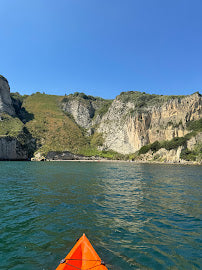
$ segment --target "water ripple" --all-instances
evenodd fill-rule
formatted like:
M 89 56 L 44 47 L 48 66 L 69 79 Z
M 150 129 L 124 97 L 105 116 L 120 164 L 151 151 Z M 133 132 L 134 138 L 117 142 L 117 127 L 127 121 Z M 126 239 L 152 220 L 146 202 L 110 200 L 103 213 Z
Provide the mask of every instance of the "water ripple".
M 109 269 L 113 270 L 146 269 L 198 269 L 202 268 L 201 259 L 201 167 L 162 165 L 131 164 L 123 163 L 73 163 L 69 162 L 43 163 L 17 162 L 0 162 L 0 188 L 1 192 L 0 203 L 1 214 L 0 219 L 0 269 L 5 270 L 35 270 L 39 269 L 44 270 L 55 269 L 60 259 L 64 257 L 74 244 L 76 240 L 84 231 L 92 242 L 99 254 L 105 261 Z

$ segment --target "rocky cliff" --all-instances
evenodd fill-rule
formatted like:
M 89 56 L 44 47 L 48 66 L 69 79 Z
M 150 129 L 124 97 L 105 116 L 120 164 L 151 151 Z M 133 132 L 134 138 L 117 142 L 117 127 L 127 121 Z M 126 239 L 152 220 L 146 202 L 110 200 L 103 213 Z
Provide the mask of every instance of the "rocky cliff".
M 105 100 L 101 98 L 98 97 L 88 96 L 83 93 L 78 93 L 76 92 L 75 94 L 71 94 L 63 99 L 61 103 L 61 107 L 63 111 L 73 116 L 74 119 L 77 124 L 83 128 L 85 128 L 89 135 L 93 133 L 95 125 L 99 124 L 101 120 L 103 115 L 108 109 L 111 104 L 112 100 Z
M 134 153 L 141 149 L 144 145 L 150 145 L 156 141 L 160 142 L 168 141 L 173 147 L 166 149 L 162 143 L 159 151 L 155 154 L 151 151 L 145 155 L 137 157 L 142 160 L 148 159 L 153 160 L 176 162 L 180 161 L 180 155 L 184 148 L 192 152 L 196 145 L 201 145 L 201 122 L 196 134 L 192 134 L 188 124 L 200 120 L 202 115 L 201 104 L 201 95 L 197 92 L 188 96 L 170 96 L 150 95 L 143 93 L 130 91 L 121 93 L 112 103 L 108 104 L 107 108 L 102 115 L 97 114 L 94 118 L 95 112 L 90 105 L 80 99 L 76 99 L 66 102 L 66 108 L 63 104 L 63 110 L 68 108 L 68 112 L 73 115 L 76 122 L 83 127 L 87 129 L 91 128 L 97 137 L 99 133 L 99 144 L 96 146 L 101 150 L 107 151 L 112 150 L 125 155 Z M 179 138 L 185 138 L 180 143 L 172 140 Z
M 64 97 L 54 96 L 38 93 L 27 96 L 20 96 L 19 93 L 13 93 L 11 99 L 10 94 L 10 89 L 7 81 L 2 75 L 0 78 L 0 159 L 23 159 L 32 158 L 35 151 L 35 156 L 39 155 L 44 157 L 53 156 L 55 151 L 55 158 L 69 159 L 81 156 L 98 156 L 106 158 L 123 159 L 151 160 L 155 161 L 178 162 L 184 159 L 201 161 L 202 145 L 202 124 L 201 95 L 197 92 L 191 95 L 185 96 L 170 96 L 152 95 L 135 91 L 123 92 L 113 100 L 107 100 L 97 97 L 88 96 L 82 93 L 75 93 Z
M 10 88 L 7 80 L 2 76 L 0 76 L 0 160 L 26 160 L 32 157 L 35 147 L 35 141 L 32 137 L 29 132 L 25 127 L 23 123 L 19 118 L 14 106 L 18 103 L 15 99 L 15 104 L 13 104 L 13 100 L 10 95 Z M 18 108 L 19 112 L 21 110 Z
M 10 88 L 7 79 L 0 75 L 0 114 L 4 113 L 8 114 L 12 116 L 15 116 L 15 111 L 13 106 L 12 103 L 10 95 Z
M 145 103 L 137 104 L 133 100 L 141 99 L 143 100 L 148 96 L 144 95 L 140 96 L 139 93 L 128 93 L 129 98 L 126 102 L 124 99 L 124 93 L 114 100 L 108 111 L 102 119 L 98 131 L 104 135 L 104 147 L 112 149 L 124 154 L 133 153 L 140 149 L 143 146 L 147 144 L 152 143 L 157 140 L 159 141 L 170 140 L 176 137 L 183 137 L 189 132 L 186 127 L 187 122 L 201 119 L 202 110 L 201 109 L 201 96 L 199 93 L 195 93 L 189 96 L 181 97 L 160 98 L 159 96 L 155 96 Z

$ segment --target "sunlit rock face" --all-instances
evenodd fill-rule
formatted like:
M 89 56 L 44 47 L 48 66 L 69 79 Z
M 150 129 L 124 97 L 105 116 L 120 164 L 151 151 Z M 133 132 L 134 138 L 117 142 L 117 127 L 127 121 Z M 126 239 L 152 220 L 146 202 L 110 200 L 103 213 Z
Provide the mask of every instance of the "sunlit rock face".
M 4 77 L 0 75 L 0 114 L 5 113 L 11 115 L 11 116 L 15 116 L 15 111 L 13 106 L 12 103 L 10 95 L 10 88 L 8 82 Z
M 74 118 L 77 124 L 87 129 L 88 128 L 91 126 L 92 119 L 94 115 L 95 110 L 93 106 L 92 102 L 81 102 L 81 100 L 75 99 L 76 100 L 71 100 L 65 103 L 62 103 L 62 109 L 67 112 L 73 115 Z
M 74 120 L 77 124 L 83 128 L 85 128 L 90 136 L 92 132 L 92 128 L 100 123 L 102 116 L 102 115 L 95 113 L 106 104 L 106 100 L 99 98 L 95 98 L 90 96 L 90 98 L 84 94 L 84 98 L 77 96 L 69 98 L 64 98 L 65 101 L 62 101 L 60 105 L 63 111 L 73 116 Z
M 186 123 L 193 120 L 198 120 L 202 117 L 201 102 L 201 96 L 199 93 L 195 93 L 189 96 L 174 98 L 167 101 L 162 104 L 155 104 L 154 106 L 146 107 L 140 110 L 136 109 L 135 105 L 131 101 L 123 102 L 118 98 L 115 99 L 107 112 L 102 119 L 98 131 L 103 134 L 105 140 L 103 148 L 110 149 L 124 154 L 133 153 L 138 150 L 144 145 L 158 141 L 170 140 L 176 137 L 181 137 L 185 135 L 189 132 L 186 128 Z
M 154 99 L 161 101 L 159 102 L 151 102 L 153 95 L 146 94 L 145 99 L 136 100 L 141 96 L 144 98 L 144 94 L 139 92 L 124 92 L 115 98 L 115 99 L 103 114 L 99 114 L 99 110 L 103 105 L 105 100 L 96 100 L 80 98 L 76 96 L 68 97 L 66 101 L 61 104 L 62 110 L 73 116 L 76 123 L 83 128 L 86 129 L 89 135 L 95 132 L 101 133 L 105 142 L 100 148 L 100 150 L 108 150 L 110 149 L 123 154 L 133 153 L 140 149 L 144 145 L 158 141 L 170 140 L 176 137 L 182 137 L 191 131 L 187 131 L 186 123 L 193 120 L 197 120 L 201 118 L 201 96 L 198 92 L 188 96 L 172 96 L 174 97 L 155 95 Z M 127 99 L 123 98 L 126 94 Z

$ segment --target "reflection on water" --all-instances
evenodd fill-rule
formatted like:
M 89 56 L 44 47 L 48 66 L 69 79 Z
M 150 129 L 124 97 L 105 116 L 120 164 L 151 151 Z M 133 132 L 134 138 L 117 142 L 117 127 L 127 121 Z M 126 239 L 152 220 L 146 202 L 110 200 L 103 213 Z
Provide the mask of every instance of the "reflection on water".
M 140 164 L 115 163 L 61 162 L 40 163 L 20 162 L 0 162 L 0 188 L 1 192 L 0 205 L 1 212 L 0 221 L 0 269 L 55 269 L 60 259 L 64 257 L 74 244 L 75 240 L 85 231 L 99 254 L 105 261 L 110 269 L 114 270 L 125 269 L 200 269 L 201 219 L 200 191 L 201 187 L 201 167 L 195 166 L 152 165 Z

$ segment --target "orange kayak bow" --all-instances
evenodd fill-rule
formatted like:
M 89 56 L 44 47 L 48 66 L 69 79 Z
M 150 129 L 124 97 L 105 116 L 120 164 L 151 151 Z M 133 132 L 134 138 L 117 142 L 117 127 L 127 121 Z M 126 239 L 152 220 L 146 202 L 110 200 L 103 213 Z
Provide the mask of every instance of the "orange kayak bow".
M 77 270 L 75 269 L 84 270 L 91 270 L 89 269 L 96 270 L 107 270 L 107 269 L 104 263 L 100 258 L 89 241 L 85 235 L 84 233 L 83 235 L 77 242 L 67 256 L 60 263 L 56 270 Z

